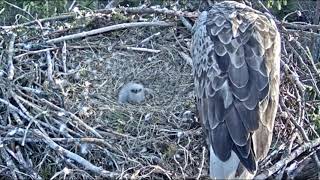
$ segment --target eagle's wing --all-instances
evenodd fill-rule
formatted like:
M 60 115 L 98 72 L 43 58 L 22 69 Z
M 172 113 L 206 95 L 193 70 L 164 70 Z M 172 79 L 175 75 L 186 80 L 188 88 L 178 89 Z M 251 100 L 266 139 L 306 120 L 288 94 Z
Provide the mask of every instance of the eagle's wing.
M 199 114 L 208 137 L 209 143 L 212 147 L 215 155 L 222 161 L 226 161 L 230 158 L 232 150 L 237 155 L 241 162 L 250 173 L 256 171 L 256 159 L 265 154 L 265 149 L 269 149 L 271 138 L 266 139 L 269 142 L 261 142 L 259 134 L 252 138 L 252 136 L 257 132 L 271 136 L 277 105 L 278 88 L 279 84 L 280 50 L 280 43 L 279 34 L 273 21 L 268 19 L 265 15 L 254 10 L 246 6 L 233 3 L 220 3 L 207 12 L 203 12 L 198 19 L 193 30 L 192 47 L 191 51 L 194 65 L 195 89 L 197 97 Z M 269 109 L 270 116 L 265 116 L 266 109 Z

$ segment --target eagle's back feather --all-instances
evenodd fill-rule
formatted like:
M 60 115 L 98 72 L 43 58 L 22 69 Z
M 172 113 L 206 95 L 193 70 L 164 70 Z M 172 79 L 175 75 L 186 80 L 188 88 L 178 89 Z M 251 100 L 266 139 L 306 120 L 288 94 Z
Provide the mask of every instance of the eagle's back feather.
M 197 99 L 197 103 L 199 114 L 205 130 L 211 150 L 210 157 L 214 162 L 210 162 L 210 172 L 211 176 L 223 178 L 230 177 L 229 175 L 240 176 L 248 171 L 253 175 L 257 169 L 257 161 L 265 156 L 268 151 L 271 142 L 273 125 L 277 108 L 279 91 L 280 51 L 280 37 L 274 21 L 265 15 L 242 4 L 234 2 L 224 2 L 216 4 L 210 11 L 202 12 L 197 21 L 193 29 L 192 47 L 191 51 L 193 60 L 195 88 Z M 223 164 L 228 163 L 229 159 L 236 163 L 231 166 L 236 168 L 228 173 L 222 173 L 219 167 L 228 166 Z M 245 168 L 241 168 L 242 164 Z

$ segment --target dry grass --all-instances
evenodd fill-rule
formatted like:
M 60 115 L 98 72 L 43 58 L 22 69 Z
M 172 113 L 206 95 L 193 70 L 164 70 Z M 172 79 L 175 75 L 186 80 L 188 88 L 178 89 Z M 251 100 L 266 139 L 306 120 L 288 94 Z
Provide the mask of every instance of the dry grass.
M 97 165 L 113 171 L 122 171 L 126 174 L 133 174 L 137 177 L 151 176 L 151 172 L 163 174 L 167 174 L 170 178 L 184 175 L 190 177 L 197 173 L 200 162 L 203 143 L 201 130 L 194 116 L 188 117 L 182 117 L 186 111 L 195 112 L 195 107 L 191 67 L 179 55 L 179 51 L 186 51 L 190 38 L 186 30 L 179 28 L 186 33 L 177 36 L 177 28 L 137 28 L 135 29 L 128 29 L 101 35 L 70 44 L 70 47 L 74 46 L 81 47 L 82 45 L 95 46 L 91 48 L 84 48 L 71 50 L 69 55 L 72 66 L 81 66 L 78 72 L 79 80 L 66 86 L 64 91 L 69 93 L 65 98 L 65 108 L 79 116 L 88 124 L 95 128 L 105 136 L 107 142 L 116 148 L 119 152 L 112 152 L 113 160 L 108 154 L 100 152 L 103 147 L 92 147 L 88 158 Z M 146 87 L 152 90 L 152 94 L 148 97 L 147 101 L 140 105 L 121 105 L 117 103 L 117 94 L 122 85 L 131 81 L 142 83 Z M 112 45 L 137 47 L 142 40 L 159 31 L 161 35 L 142 45 L 142 47 L 161 50 L 161 53 L 153 53 L 111 49 Z M 69 76 L 69 82 L 74 78 Z

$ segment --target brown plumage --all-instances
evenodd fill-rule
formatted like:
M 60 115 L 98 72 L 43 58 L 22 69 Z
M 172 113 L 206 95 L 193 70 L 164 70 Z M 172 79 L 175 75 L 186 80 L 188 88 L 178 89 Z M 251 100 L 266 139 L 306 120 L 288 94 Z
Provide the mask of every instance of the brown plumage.
M 193 28 L 192 46 L 191 51 L 193 60 L 195 89 L 197 97 L 197 106 L 210 149 L 210 176 L 218 178 L 252 178 L 257 170 L 257 161 L 265 157 L 269 149 L 271 143 L 273 126 L 278 104 L 280 67 L 280 36 L 274 21 L 262 13 L 240 3 L 228 1 L 213 5 L 210 11 L 202 12 Z

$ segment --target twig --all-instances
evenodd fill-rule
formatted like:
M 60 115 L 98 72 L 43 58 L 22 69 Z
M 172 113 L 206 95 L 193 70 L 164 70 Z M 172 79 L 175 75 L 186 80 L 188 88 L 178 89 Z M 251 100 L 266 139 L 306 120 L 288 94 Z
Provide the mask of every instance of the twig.
M 118 49 L 123 49 L 137 51 L 145 52 L 154 53 L 158 53 L 162 51 L 160 50 L 150 49 L 146 48 L 132 47 L 121 47 Z
M 13 63 L 14 45 L 14 43 L 16 35 L 15 33 L 11 33 L 11 38 L 9 43 L 8 52 L 8 76 L 7 76 L 9 80 L 13 80 L 14 74 L 15 69 Z
M 281 159 L 285 158 L 289 154 L 291 153 L 293 145 L 295 139 L 297 138 L 298 134 L 297 132 L 294 132 L 290 138 L 289 142 L 289 146 L 286 148 L 285 152 L 282 156 Z M 287 162 L 286 162 L 283 167 L 282 169 L 281 167 L 280 173 L 278 173 L 277 177 L 274 179 L 278 180 L 281 180 L 283 177 L 283 175 L 285 171 L 287 166 Z
M 298 17 L 300 12 L 301 14 L 301 11 L 300 10 L 296 10 L 287 14 L 282 18 L 282 22 L 286 22 L 286 19 L 290 16 L 294 14 L 298 14 Z
M 68 9 L 68 11 L 71 11 L 74 7 L 76 3 L 76 0 L 73 0 Z
M 260 5 L 266 13 L 267 11 L 270 15 L 271 14 L 269 10 L 261 1 L 262 0 L 258 0 L 259 7 Z
M 202 148 L 202 158 L 201 165 L 199 169 L 199 173 L 197 177 L 197 180 L 199 180 L 201 176 L 204 165 L 204 162 L 206 158 L 205 157 L 206 148 L 204 145 Z
M 108 9 L 113 8 L 119 5 L 120 1 L 121 0 L 112 0 L 106 5 L 105 9 Z
M 67 67 L 66 63 L 67 59 L 67 50 L 66 45 L 67 47 L 66 42 L 63 42 L 62 52 L 62 56 L 63 70 L 64 73 L 67 73 Z
M 199 13 L 193 12 L 188 12 L 178 11 L 166 9 L 152 8 L 132 7 L 131 8 L 125 7 L 121 7 L 119 8 L 104 9 L 93 11 L 96 13 L 103 13 L 108 14 L 116 12 L 122 13 L 141 14 L 162 14 L 170 16 L 176 16 L 193 17 L 197 17 Z M 78 15 L 72 11 L 70 14 L 57 16 L 48 18 L 39 19 L 35 21 L 31 21 L 29 22 L 11 26 L 0 26 L 0 29 L 9 30 L 10 30 L 26 26 L 29 26 L 37 23 L 41 23 L 54 21 L 58 21 L 72 19 L 74 18 Z
M 158 32 L 154 34 L 153 34 L 150 36 L 142 40 L 139 44 L 144 44 L 149 41 L 155 37 L 160 35 L 161 33 L 162 32 Z
M 157 172 L 160 173 L 160 172 L 165 174 L 167 179 L 171 180 L 172 179 L 171 176 L 172 173 L 169 172 L 161 167 L 157 165 L 150 165 L 146 167 L 143 168 L 151 168 L 152 170 L 148 173 L 144 175 L 139 177 L 139 179 L 143 179 L 151 177 L 151 174 L 155 172 L 156 174 Z M 137 175 L 135 175 L 130 178 L 132 179 L 136 179 L 138 178 Z
M 296 51 L 290 43 L 288 43 L 288 46 L 297 57 L 297 58 L 299 61 L 307 70 L 312 79 L 312 83 L 315 90 L 318 95 L 319 97 L 320 95 L 320 90 L 318 88 L 314 78 L 311 71 L 308 67 L 304 62 L 302 58 L 298 52 Z M 294 76 L 298 78 L 298 75 L 296 75 Z M 300 86 L 299 84 L 298 86 Z
M 5 151 L 5 146 L 1 146 L 3 147 L 0 147 L 0 153 L 2 158 L 4 158 L 5 162 L 9 169 L 10 169 L 12 178 L 16 180 L 18 179 L 16 172 L 19 172 L 18 168 L 16 166 L 13 161 L 10 157 L 6 150 Z
M 57 106 L 50 102 L 45 99 L 40 99 L 40 101 L 46 104 L 50 107 L 67 115 L 68 115 L 77 122 L 82 125 L 92 133 L 98 137 L 101 138 L 103 137 L 94 129 L 82 121 L 82 120 L 72 113 L 65 110 Z
M 291 28 L 301 30 L 307 30 L 311 29 L 315 31 L 320 30 L 320 25 L 306 24 L 308 23 L 299 24 L 287 22 L 281 22 L 277 20 L 276 19 L 277 24 L 281 24 L 283 26 L 287 28 Z M 262 0 L 259 0 L 258 3 L 263 9 L 265 11 L 269 13 L 270 14 L 271 14 L 270 12 L 261 1 Z
M 290 163 L 292 161 L 304 152 L 311 149 L 316 147 L 320 145 L 320 138 L 318 138 L 316 139 L 305 143 L 298 148 L 286 157 L 275 164 L 269 168 L 265 170 L 256 176 L 255 179 L 266 179 L 275 173 L 279 170 L 286 164 Z
M 181 11 L 171 10 L 164 8 L 163 9 L 157 8 L 136 7 L 134 7 L 128 8 L 124 7 L 119 7 L 121 8 L 104 9 L 95 11 L 97 13 L 104 13 L 108 14 L 112 12 L 118 12 L 134 14 L 162 14 L 172 16 L 176 16 L 193 17 L 197 17 L 198 15 L 198 13 L 194 12 L 185 12 Z
M 297 86 L 299 91 L 302 95 L 300 97 L 299 93 L 296 93 L 298 98 L 297 99 L 299 106 L 299 119 L 297 122 L 294 118 L 290 113 L 288 109 L 285 105 L 281 98 L 280 101 L 279 101 L 282 108 L 287 111 L 290 116 L 289 120 L 292 122 L 299 131 L 305 141 L 308 142 L 310 141 L 307 135 L 302 126 L 303 124 L 303 120 L 300 119 L 304 117 L 305 99 L 304 100 L 305 93 L 305 89 L 304 87 L 297 76 L 298 75 L 294 75 L 295 79 L 294 81 Z M 320 163 L 318 158 L 316 154 L 313 154 L 312 158 L 313 158 L 316 164 L 318 169 L 320 170 Z M 294 72 L 292 71 L 291 71 L 287 68 L 285 68 L 287 73 L 289 70 L 292 74 Z M 310 70 L 309 71 L 311 74 Z
M 47 70 L 47 74 L 49 82 L 52 83 L 53 83 L 53 70 L 54 66 L 53 63 L 54 63 L 51 57 L 50 51 L 48 51 L 50 50 L 46 51 L 47 66 L 48 66 Z
M 293 23 L 283 22 L 281 23 L 284 27 L 289 28 L 300 30 L 311 30 L 309 29 L 316 31 L 320 30 L 320 25 L 306 24 L 308 23 L 299 24 Z
M 38 54 L 39 53 L 55 50 L 59 48 L 55 47 L 53 48 L 48 48 L 35 51 L 29 51 L 25 53 L 21 54 L 18 55 L 13 58 L 16 59 L 17 59 L 27 55 L 34 54 Z
M 24 99 L 15 94 L 13 91 L 10 91 L 10 93 L 12 97 L 18 105 L 23 112 L 28 118 L 30 126 L 31 126 L 32 123 L 35 123 L 38 128 L 44 133 L 46 132 L 41 126 L 41 124 L 35 119 L 38 117 L 33 117 L 25 107 L 20 101 L 21 99 L 25 100 Z
M 127 28 L 140 27 L 157 26 L 164 27 L 172 26 L 175 24 L 173 23 L 168 23 L 163 21 L 160 21 L 156 22 L 140 22 L 126 23 L 114 25 L 106 27 L 93 30 L 89 31 L 61 37 L 49 40 L 45 43 L 51 44 L 49 43 L 56 43 L 73 39 L 81 38 L 89 36 L 107 32 L 115 30 L 123 29 Z
M 6 148 L 7 152 L 13 156 L 26 171 L 32 178 L 41 180 L 43 179 L 37 172 L 33 170 L 29 163 L 26 162 L 25 159 L 22 154 L 21 149 L 19 145 L 17 145 L 15 149 L 16 153 L 12 151 L 12 150 L 7 147 Z
M 33 19 L 35 19 L 35 17 L 31 14 L 25 10 L 15 5 L 4 0 L 3 2 L 17 9 L 22 11 L 23 12 L 27 14 Z
M 100 167 L 98 167 L 94 165 L 85 159 L 78 155 L 69 151 L 62 147 L 57 144 L 47 136 L 42 133 L 38 130 L 34 130 L 34 133 L 42 139 L 50 148 L 75 161 L 83 166 L 87 169 L 95 173 L 104 176 L 102 177 L 115 178 L 118 176 L 118 173 L 114 172 L 107 171 Z
M 27 116 L 18 108 L 13 105 L 9 102 L 0 98 L 0 103 L 1 103 L 8 106 L 8 108 L 16 112 L 22 117 L 29 121 L 31 121 L 31 119 Z
M 320 79 L 320 75 L 318 70 L 315 66 L 314 64 L 314 60 L 313 60 L 311 55 L 307 52 L 311 52 L 310 51 L 306 52 L 308 51 L 303 47 L 302 46 L 300 42 L 299 42 L 295 39 L 293 39 L 293 41 L 297 48 L 301 51 L 302 51 L 302 52 L 304 56 L 307 60 L 308 61 L 314 65 L 310 66 L 314 69 L 313 70 Z M 308 72 L 312 77 L 313 79 L 314 80 L 313 76 L 312 76 L 312 72 L 311 71 L 307 65 L 303 60 L 302 62 L 301 62 L 308 71 Z
M 319 22 L 320 18 L 319 20 L 320 14 L 320 1 L 318 0 L 316 2 L 316 4 L 315 15 L 313 19 L 313 24 L 319 24 Z
M 17 86 L 23 90 L 28 92 L 31 93 L 42 95 L 46 94 L 45 93 L 44 91 L 40 89 L 36 89 L 28 87 L 23 87 L 19 86 L 21 87 Z
M 180 16 L 179 17 L 180 19 L 183 24 L 187 29 L 190 33 L 192 30 L 192 26 L 188 19 L 184 18 L 186 17 Z
M 181 57 L 186 61 L 186 65 L 187 64 L 191 67 L 193 68 L 193 61 L 191 57 L 187 54 L 181 51 L 178 52 Z
M 16 25 L 8 26 L 0 26 L 0 29 L 9 30 L 11 30 L 23 27 L 28 26 L 39 23 L 54 21 L 64 20 L 68 19 L 72 19 L 76 17 L 76 13 L 72 13 L 67 15 L 62 15 L 53 17 L 40 19 L 32 21 L 29 22 Z
M 260 162 L 259 165 L 260 168 L 265 167 L 266 167 L 268 163 L 270 163 L 272 159 L 273 159 L 279 154 L 281 154 L 282 150 L 283 152 L 286 147 L 286 144 L 284 143 L 274 149 L 271 153 Z
M 21 119 L 17 113 L 17 112 L 12 111 L 11 113 L 16 122 L 21 126 L 23 125 L 23 123 Z
M 284 67 L 285 72 L 289 78 L 293 83 L 297 85 L 298 88 L 304 91 L 305 89 L 304 85 L 303 84 L 299 79 L 299 75 L 295 72 L 291 70 L 287 64 L 281 60 L 281 66 Z

